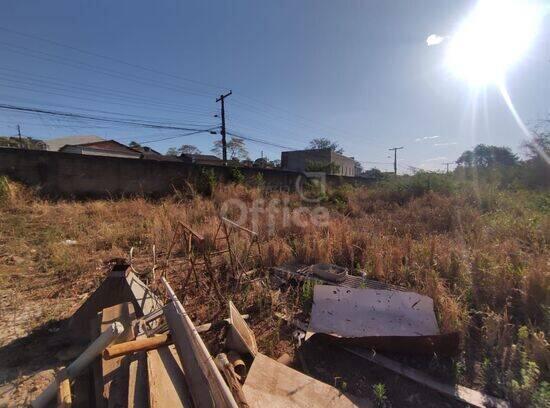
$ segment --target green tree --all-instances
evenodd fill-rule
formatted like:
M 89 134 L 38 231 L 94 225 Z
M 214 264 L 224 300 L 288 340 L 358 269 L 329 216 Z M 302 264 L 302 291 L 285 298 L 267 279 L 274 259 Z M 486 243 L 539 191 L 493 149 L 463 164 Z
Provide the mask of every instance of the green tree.
M 518 157 L 507 147 L 501 147 L 482 144 L 478 144 L 472 151 L 468 150 L 462 153 L 462 155 L 456 161 L 457 164 L 465 167 L 471 167 L 486 168 L 498 166 L 512 166 L 518 163 Z
M 196 146 L 192 145 L 184 144 L 179 147 L 180 148 L 172 147 L 168 149 L 166 154 L 172 156 L 177 156 L 181 154 L 201 154 L 201 152 Z
M 131 141 L 128 146 L 131 148 L 137 148 L 141 147 L 141 144 L 137 143 L 139 142 Z
M 382 171 L 376 168 L 372 168 L 361 173 L 361 177 L 363 177 L 379 181 L 383 179 L 384 175 Z
M 227 149 L 229 158 L 232 159 L 242 160 L 247 159 L 249 154 L 246 148 L 244 140 L 241 138 L 236 137 L 232 137 L 230 141 L 227 144 Z M 217 140 L 219 141 L 214 142 L 214 147 L 210 150 L 214 153 L 219 156 L 221 156 L 223 147 L 221 140 Z
M 337 153 L 341 154 L 343 153 L 343 149 L 339 147 L 338 143 L 332 141 L 326 138 L 313 138 L 309 143 L 308 149 L 310 150 L 321 149 L 329 149 Z

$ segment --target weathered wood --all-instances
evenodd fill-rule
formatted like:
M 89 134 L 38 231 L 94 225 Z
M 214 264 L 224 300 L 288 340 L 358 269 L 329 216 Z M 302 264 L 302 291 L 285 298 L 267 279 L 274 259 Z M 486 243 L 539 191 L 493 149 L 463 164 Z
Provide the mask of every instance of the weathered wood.
M 125 406 L 127 403 L 129 362 L 122 357 L 119 357 L 109 360 L 102 359 L 103 393 L 103 398 L 108 401 L 108 406 Z M 124 303 L 112 306 L 103 310 L 102 315 L 101 331 L 114 321 L 120 321 L 124 328 L 124 332 L 112 343 L 114 344 L 131 340 L 135 337 L 132 328 L 132 323 L 135 319 L 135 314 L 133 305 L 129 302 Z
M 71 393 L 70 382 L 65 367 L 57 375 L 58 386 L 57 399 L 57 408 L 70 408 L 72 405 L 72 398 Z
M 135 352 L 144 351 L 157 348 L 166 345 L 173 344 L 169 334 L 165 333 L 165 334 L 156 335 L 152 337 L 144 337 L 138 340 L 130 341 L 113 345 L 106 349 L 103 354 L 103 358 L 108 360 L 117 357 L 130 354 Z M 212 329 L 216 329 L 229 324 L 229 319 L 224 319 L 224 320 L 212 323 L 207 323 L 196 327 L 197 332 L 200 333 L 208 331 Z M 242 319 L 247 319 L 250 315 L 241 315 Z
M 147 357 L 145 352 L 139 352 L 127 358 L 129 359 L 128 395 L 128 408 L 148 408 L 148 386 L 147 363 Z
M 201 408 L 212 407 L 230 407 L 237 408 L 236 402 L 227 385 L 224 381 L 204 343 L 197 332 L 191 320 L 170 286 L 166 280 L 162 278 L 168 296 L 172 301 L 164 307 L 164 313 L 180 359 L 185 368 L 186 379 L 193 399 L 194 405 Z
M 401 375 L 435 390 L 476 407 L 510 408 L 510 404 L 506 401 L 460 385 L 451 385 L 442 383 L 434 379 L 420 371 L 383 356 L 378 353 L 374 354 L 370 351 L 358 348 L 346 347 L 342 347 L 351 353 L 397 373 Z
M 226 354 L 221 353 L 216 356 L 215 361 L 216 365 L 222 374 L 226 381 L 230 389 L 238 404 L 242 408 L 248 408 L 249 406 L 244 395 L 241 384 L 239 381 L 239 376 L 235 371 L 233 366 L 230 362 Z
M 181 363 L 175 350 L 174 346 L 164 346 L 157 349 L 147 351 L 148 382 L 149 396 L 149 404 L 150 408 L 162 408 L 166 407 L 175 408 L 183 408 L 192 407 L 189 391 L 185 379 Z
M 229 301 L 229 319 L 230 325 L 227 333 L 226 342 L 226 347 L 231 350 L 234 350 L 240 353 L 249 353 L 254 357 L 258 350 L 254 334 L 250 329 L 235 306 L 232 301 Z
M 120 323 L 115 322 L 104 332 L 74 361 L 67 367 L 67 374 L 69 379 L 73 379 L 94 360 L 95 357 L 101 354 L 104 349 L 119 335 L 123 332 L 123 327 Z M 54 381 L 30 404 L 36 408 L 46 407 L 49 402 L 56 396 L 57 390 L 57 381 Z
M 163 334 L 150 337 L 145 337 L 132 341 L 116 344 L 109 347 L 104 351 L 103 356 L 104 360 L 109 360 L 118 357 L 141 351 L 146 351 L 167 345 L 172 344 L 171 337 L 167 334 Z
M 345 395 L 335 388 L 286 366 L 258 352 L 255 358 L 250 370 L 243 388 L 243 392 L 250 407 L 257 408 L 272 407 L 276 408 L 299 407 L 306 407 L 315 408 L 336 406 L 340 408 L 355 407 L 368 407 L 372 406 L 369 401 Z
M 69 324 L 69 328 L 71 337 L 83 340 L 94 340 L 94 338 L 89 339 L 89 321 L 95 318 L 97 314 L 102 310 L 111 306 L 125 302 L 132 302 L 137 316 L 140 317 L 148 314 L 154 310 L 159 308 L 163 305 L 150 290 L 134 273 L 118 270 L 110 272 L 106 278 L 101 284 L 86 300 L 71 317 Z

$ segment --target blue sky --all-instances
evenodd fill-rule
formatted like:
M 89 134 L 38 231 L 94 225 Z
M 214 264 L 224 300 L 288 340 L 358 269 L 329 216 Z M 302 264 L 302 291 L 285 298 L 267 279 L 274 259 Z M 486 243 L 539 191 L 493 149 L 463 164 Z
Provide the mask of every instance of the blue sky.
M 425 38 L 433 33 L 444 36 L 452 34 L 475 2 L 469 1 L 245 1 L 64 1 L 3 0 L 0 4 L 0 103 L 124 118 L 201 128 L 218 125 L 216 96 L 231 89 L 234 94 L 226 100 L 228 131 L 299 149 L 315 137 L 329 137 L 369 168 L 392 169 L 389 147 L 405 146 L 399 153 L 402 171 L 408 171 L 408 165 L 430 169 L 443 169 L 443 162 L 454 161 L 460 153 L 478 143 L 506 145 L 517 151 L 524 137 L 495 87 L 474 90 L 444 67 L 445 43 L 428 48 Z M 19 122 L 25 135 L 44 139 L 75 134 L 94 134 L 123 142 L 171 139 L 147 143 L 159 151 L 186 143 L 208 152 L 217 136 L 207 134 L 179 137 L 184 131 L 164 130 L 17 113 L 0 109 L 0 134 L 13 135 Z M 524 58 L 510 70 L 506 82 L 516 109 L 529 126 L 549 116 L 550 107 L 550 26 L 548 18 Z M 247 142 L 251 157 L 280 158 L 281 148 L 265 144 Z

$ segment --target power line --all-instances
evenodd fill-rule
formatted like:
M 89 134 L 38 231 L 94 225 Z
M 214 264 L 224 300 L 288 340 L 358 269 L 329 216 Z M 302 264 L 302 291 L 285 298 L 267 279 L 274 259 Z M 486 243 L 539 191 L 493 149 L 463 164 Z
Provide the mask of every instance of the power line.
M 444 162 L 446 163 L 441 163 L 446 166 L 446 173 L 449 173 L 449 165 L 457 164 L 454 162 Z
M 141 144 L 142 143 L 148 143 L 148 144 L 162 141 L 175 139 L 189 136 L 201 133 L 205 133 L 215 130 L 213 129 L 217 129 L 220 127 L 216 127 L 212 128 L 203 130 L 199 130 L 180 135 L 149 140 L 138 140 L 137 142 Z M 118 139 L 121 140 L 125 140 L 123 139 Z
M 291 147 L 275 143 L 261 139 L 241 135 L 234 132 L 227 132 L 229 135 L 243 139 L 249 141 L 262 144 L 289 150 L 297 149 L 299 149 L 295 147 Z
M 61 47 L 73 50 L 84 54 L 109 60 L 128 66 L 159 74 L 193 83 L 217 89 L 217 90 L 225 88 L 218 85 L 211 84 L 201 81 L 163 72 L 159 70 L 129 62 L 116 58 L 85 50 L 69 45 L 41 37 L 26 33 L 21 32 L 3 27 L 0 27 L 1 30 L 25 37 L 49 43 Z
M 55 116 L 84 119 L 89 120 L 94 120 L 98 121 L 116 123 L 141 126 L 147 128 L 192 131 L 207 131 L 211 129 L 202 129 L 182 127 L 140 122 L 122 120 L 105 117 L 97 117 L 75 113 L 55 111 L 46 110 L 12 105 L 0 104 L 0 109 L 25 112 L 44 114 Z
M 400 150 L 404 148 L 405 147 L 394 147 L 394 148 L 387 149 L 391 151 L 393 150 L 394 152 L 394 174 L 397 175 L 397 150 Z
M 102 92 L 99 88 L 66 85 L 62 85 L 47 81 L 16 77 L 11 75 L 0 76 L 0 80 L 7 83 L 7 87 L 31 91 L 37 93 L 52 93 L 42 89 L 57 91 L 59 95 L 70 98 L 83 99 L 88 99 L 81 96 L 75 96 L 82 94 L 94 97 L 103 98 L 103 102 L 120 105 L 134 107 L 146 107 L 161 111 L 173 113 L 185 113 L 195 116 L 211 117 L 210 111 L 204 110 L 194 110 L 175 107 L 177 106 L 155 101 L 142 96 L 127 96 L 121 93 L 107 90 Z M 32 88 L 21 88 L 12 84 L 18 84 Z M 120 102 L 111 102 L 113 101 L 122 101 Z
M 68 61 L 64 58 L 41 51 L 34 50 L 26 47 L 18 46 L 16 47 L 8 43 L 0 41 L 0 44 L 7 48 L 11 52 L 34 58 L 48 61 L 79 69 L 83 69 L 120 79 L 130 81 L 141 84 L 163 88 L 171 91 L 185 93 L 191 95 L 211 98 L 210 94 L 201 93 L 194 90 L 190 90 L 180 86 L 175 87 L 173 84 L 168 85 L 160 81 L 134 75 L 115 70 L 102 68 L 98 68 L 94 65 L 79 61 Z

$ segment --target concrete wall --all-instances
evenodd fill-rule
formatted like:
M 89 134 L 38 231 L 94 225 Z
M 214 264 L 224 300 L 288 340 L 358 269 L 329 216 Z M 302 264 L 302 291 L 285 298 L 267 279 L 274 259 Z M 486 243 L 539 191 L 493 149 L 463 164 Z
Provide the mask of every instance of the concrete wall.
M 98 197 L 131 195 L 140 194 L 151 196 L 160 196 L 172 193 L 174 187 L 179 188 L 190 182 L 196 185 L 204 182 L 203 171 L 212 171 L 217 180 L 224 182 L 231 180 L 231 168 L 211 165 L 198 165 L 174 162 L 91 156 L 57 152 L 4 148 L 0 148 L 0 174 L 30 186 L 36 186 L 42 194 L 57 197 Z M 269 188 L 293 191 L 305 181 L 305 176 L 298 172 L 271 169 L 239 168 L 247 182 L 254 183 L 260 173 L 265 183 Z M 327 176 L 327 185 L 334 187 L 344 184 L 368 184 L 369 180 L 337 176 Z
M 331 158 L 330 151 L 327 149 L 323 150 L 311 150 L 293 151 L 281 152 L 281 165 L 283 169 L 287 170 L 303 172 L 307 169 L 310 162 L 322 163 L 327 165 L 330 164 Z
M 331 155 L 331 162 L 339 166 L 338 175 L 353 177 L 355 176 L 355 159 L 340 154 L 335 152 L 331 152 L 330 157 Z
M 314 163 L 324 165 L 328 165 L 332 163 L 338 166 L 338 171 L 333 174 L 338 175 L 351 177 L 355 177 L 355 163 L 354 159 L 334 152 L 329 149 L 314 149 L 312 150 L 306 150 L 282 152 L 281 157 L 281 165 L 283 169 L 302 172 L 306 171 L 311 163 Z

